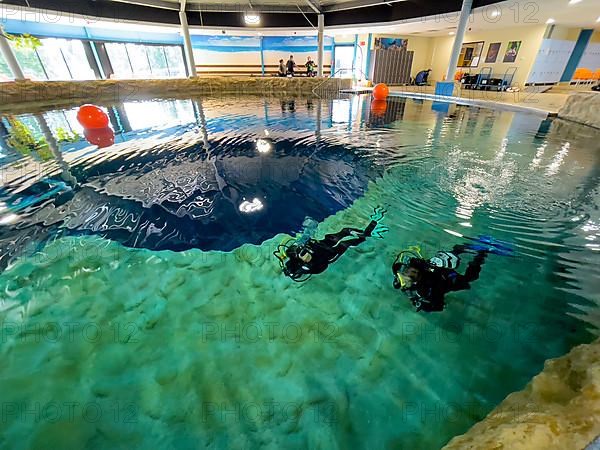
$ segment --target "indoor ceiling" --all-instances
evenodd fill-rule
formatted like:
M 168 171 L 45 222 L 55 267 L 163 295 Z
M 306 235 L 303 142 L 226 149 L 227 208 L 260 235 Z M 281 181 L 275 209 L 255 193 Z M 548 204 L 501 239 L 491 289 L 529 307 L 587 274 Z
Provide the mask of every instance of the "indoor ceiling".
M 600 2 L 596 0 L 582 0 L 572 3 L 568 0 L 546 0 L 542 3 L 526 2 L 518 0 L 509 0 L 473 10 L 468 26 L 469 31 L 480 31 L 494 29 L 502 29 L 521 26 L 536 26 L 551 23 L 562 26 L 600 29 Z M 360 33 L 369 32 L 374 29 L 381 33 L 408 34 L 428 37 L 449 35 L 456 30 L 457 13 L 391 23 L 380 23 L 358 28 Z M 353 27 L 335 27 L 337 32 L 350 33 L 356 32 L 357 28 Z
M 281 34 L 281 27 L 286 27 L 286 33 L 312 34 L 317 21 L 316 10 L 324 13 L 327 34 L 381 33 L 428 36 L 447 36 L 455 30 L 461 0 L 404 0 L 382 3 L 378 0 L 253 0 L 244 2 L 225 0 L 187 0 L 186 5 L 187 16 L 193 33 L 214 33 L 214 30 L 233 30 L 240 34 Z M 477 0 L 468 26 L 473 31 L 521 26 L 545 25 L 551 18 L 558 25 L 600 29 L 600 0 L 547 0 L 536 2 L 513 0 L 503 1 Z M 16 18 L 16 14 L 5 11 L 13 5 L 21 5 L 25 11 L 28 7 L 70 12 L 68 18 L 72 22 L 74 16 L 106 18 L 118 26 L 124 22 L 131 22 L 172 27 L 178 26 L 180 2 L 176 0 L 3 0 L 5 17 Z M 249 11 L 260 13 L 261 23 L 257 26 L 245 26 L 242 16 Z
M 315 26 L 317 13 L 325 14 L 325 26 L 339 26 L 361 24 L 371 22 L 388 22 L 406 20 L 438 14 L 452 13 L 460 10 L 463 0 L 283 0 L 249 0 L 242 1 L 220 0 L 187 0 L 185 6 L 190 26 L 223 27 L 246 27 L 242 13 L 249 12 L 260 13 L 260 27 L 298 27 Z M 12 6 L 62 12 L 74 15 L 163 24 L 178 24 L 180 3 L 175 0 L 1 0 L 6 9 Z M 498 3 L 498 0 L 474 0 L 473 5 L 477 7 Z

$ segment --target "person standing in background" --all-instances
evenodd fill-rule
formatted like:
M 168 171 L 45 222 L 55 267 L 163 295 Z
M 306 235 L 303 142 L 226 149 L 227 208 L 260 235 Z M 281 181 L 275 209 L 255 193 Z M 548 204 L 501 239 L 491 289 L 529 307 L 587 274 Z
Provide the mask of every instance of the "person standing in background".
M 290 55 L 289 60 L 288 60 L 286 65 L 287 71 L 287 76 L 294 76 L 294 70 L 296 66 L 296 64 L 293 58 L 293 55 Z
M 314 61 L 312 60 L 310 56 L 307 56 L 307 61 L 305 65 L 308 78 L 309 77 L 315 77 L 316 75 L 316 65 Z
M 285 77 L 286 75 L 286 66 L 283 59 L 280 59 L 279 62 L 279 66 L 277 75 L 280 77 Z

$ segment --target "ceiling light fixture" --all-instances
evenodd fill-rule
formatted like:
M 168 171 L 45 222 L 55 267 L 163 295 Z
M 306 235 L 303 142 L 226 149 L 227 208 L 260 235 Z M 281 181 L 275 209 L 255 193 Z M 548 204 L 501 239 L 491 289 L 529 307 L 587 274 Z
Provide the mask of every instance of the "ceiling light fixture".
M 596 21 L 597 22 L 599 22 L 600 24 L 600 16 L 599 16 Z
M 250 11 L 244 14 L 244 20 L 247 25 L 258 25 L 260 22 L 260 15 L 251 11 Z
M 555 19 L 551 18 L 549 18 L 546 22 L 546 24 L 553 24 L 555 23 Z
M 570 5 L 576 4 L 581 2 L 583 0 L 570 0 L 569 2 L 569 6 Z
M 490 14 L 491 18 L 495 18 L 499 16 L 500 16 L 500 11 L 498 11 L 497 9 L 493 11 Z
M 454 31 L 450 31 L 448 34 L 452 36 L 453 35 L 455 35 L 455 32 Z

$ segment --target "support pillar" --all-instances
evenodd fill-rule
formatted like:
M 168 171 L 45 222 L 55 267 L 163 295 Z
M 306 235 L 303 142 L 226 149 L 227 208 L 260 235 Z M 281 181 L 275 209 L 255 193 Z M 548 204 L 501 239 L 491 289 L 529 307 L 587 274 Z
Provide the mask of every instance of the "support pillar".
M 323 77 L 324 43 L 324 15 L 319 13 L 318 18 L 318 42 L 317 65 L 317 77 Z
M 261 73 L 263 77 L 264 77 L 266 73 L 265 69 L 264 56 L 264 39 L 261 35 L 260 38 L 260 51 L 261 69 Z
M 193 77 L 197 76 L 196 68 L 194 59 L 192 46 L 187 19 L 185 8 L 186 2 L 181 0 L 181 9 L 179 15 L 181 26 L 181 32 L 184 40 L 184 44 L 186 59 L 186 63 L 188 70 L 188 76 Z
M 446 75 L 446 82 L 454 81 L 454 76 L 464 38 L 464 36 L 470 13 L 471 13 L 473 0 L 463 0 L 463 2 L 458 25 L 448 69 Z
M 22 70 L 19 65 L 15 55 L 12 49 L 9 44 L 8 40 L 4 34 L 4 30 L 0 24 L 0 50 L 13 74 L 15 80 L 23 80 L 26 78 Z
M 562 82 L 570 82 L 573 77 L 578 66 L 591 38 L 594 31 L 593 29 L 582 29 L 579 36 L 574 48 L 563 73 L 560 80 Z
M 367 53 L 366 57 L 365 74 L 365 78 L 370 81 L 371 75 L 370 76 L 371 71 L 371 57 L 372 37 L 372 33 L 368 33 L 367 47 L 366 51 Z

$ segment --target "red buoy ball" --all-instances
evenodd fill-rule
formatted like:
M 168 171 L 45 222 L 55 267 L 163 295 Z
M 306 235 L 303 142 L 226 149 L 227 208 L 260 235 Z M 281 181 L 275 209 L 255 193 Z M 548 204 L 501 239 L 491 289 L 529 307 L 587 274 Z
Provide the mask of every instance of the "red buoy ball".
M 389 89 L 387 85 L 383 83 L 378 83 L 380 84 L 375 85 L 372 94 L 375 100 L 386 100 L 389 95 Z
M 103 148 L 108 147 L 114 144 L 115 138 L 114 131 L 108 127 L 103 128 L 86 128 L 84 131 L 84 136 L 90 144 L 98 146 L 98 148 Z
M 107 128 L 109 124 L 109 118 L 105 111 L 97 106 L 89 104 L 85 104 L 80 107 L 77 113 L 77 119 L 82 126 L 86 129 L 98 129 Z
M 387 102 L 384 100 L 372 100 L 371 105 L 371 111 L 374 115 L 379 116 L 384 115 L 387 109 Z

